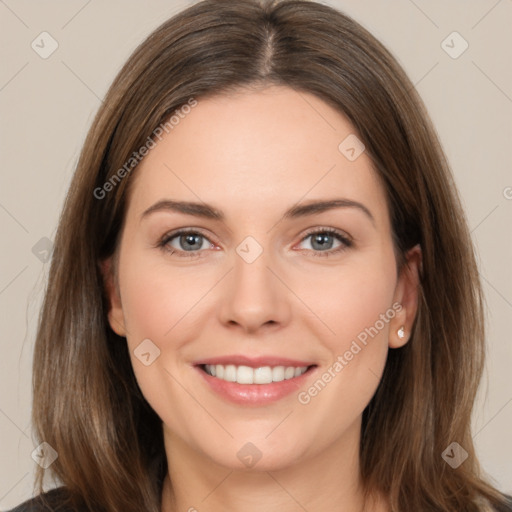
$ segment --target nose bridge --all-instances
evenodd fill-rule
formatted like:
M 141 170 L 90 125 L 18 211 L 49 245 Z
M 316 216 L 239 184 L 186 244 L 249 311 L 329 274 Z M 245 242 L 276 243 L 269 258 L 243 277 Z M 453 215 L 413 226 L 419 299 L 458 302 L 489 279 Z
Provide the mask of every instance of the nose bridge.
M 236 248 L 233 261 L 234 268 L 230 280 L 230 288 L 223 305 L 223 322 L 234 322 L 249 330 L 254 330 L 263 325 L 271 322 L 278 323 L 285 321 L 287 310 L 287 303 L 286 290 L 270 269 L 275 267 L 275 262 L 270 247 L 264 247 L 268 237 L 263 241 L 260 236 L 261 243 L 255 237 L 247 236 Z

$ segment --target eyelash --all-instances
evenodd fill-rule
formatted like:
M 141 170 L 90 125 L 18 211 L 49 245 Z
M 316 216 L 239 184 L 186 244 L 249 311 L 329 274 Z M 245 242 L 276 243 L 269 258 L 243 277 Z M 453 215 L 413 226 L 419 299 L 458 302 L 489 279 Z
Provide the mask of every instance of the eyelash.
M 342 242 L 342 245 L 336 249 L 332 249 L 327 251 L 321 251 L 307 250 L 313 253 L 313 256 L 325 258 L 339 253 L 353 246 L 353 241 L 341 232 L 333 228 L 318 228 L 307 232 L 300 242 L 302 242 L 309 237 L 316 234 L 329 234 L 335 237 L 338 241 Z M 182 251 L 172 248 L 171 250 L 168 246 L 170 241 L 179 236 L 187 234 L 195 234 L 199 235 L 205 239 L 209 240 L 201 231 L 194 229 L 183 229 L 165 235 L 158 243 L 156 246 L 171 254 L 177 254 L 179 257 L 192 258 L 196 257 L 197 253 L 202 251 L 191 251 L 187 254 L 188 251 Z

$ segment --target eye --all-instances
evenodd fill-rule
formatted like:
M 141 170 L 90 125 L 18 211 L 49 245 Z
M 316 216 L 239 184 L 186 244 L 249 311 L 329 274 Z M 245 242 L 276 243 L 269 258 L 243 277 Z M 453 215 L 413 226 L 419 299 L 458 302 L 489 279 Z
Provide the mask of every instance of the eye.
M 310 231 L 302 240 L 302 242 L 308 239 L 311 239 L 311 244 L 314 256 L 327 257 L 345 250 L 353 245 L 352 239 L 351 241 L 348 236 L 335 229 L 331 228 L 318 228 L 313 231 Z M 335 239 L 340 242 L 339 246 L 333 250 L 331 250 Z
M 214 244 L 204 235 L 199 231 L 191 229 L 183 229 L 178 231 L 170 233 L 164 236 L 158 245 L 162 249 L 180 257 L 195 257 L 203 249 L 213 248 Z M 312 249 L 309 249 L 314 256 L 327 257 L 345 250 L 353 245 L 352 240 L 341 232 L 332 228 L 317 228 L 306 235 L 301 241 L 302 242 L 310 238 Z M 333 250 L 332 247 L 335 240 L 339 241 L 339 246 Z
M 197 252 L 203 249 L 212 248 L 214 244 L 209 241 L 202 233 L 190 229 L 185 230 L 180 230 L 176 232 L 165 235 L 162 240 L 158 244 L 158 246 L 172 254 L 176 254 L 180 257 L 193 257 L 197 256 Z

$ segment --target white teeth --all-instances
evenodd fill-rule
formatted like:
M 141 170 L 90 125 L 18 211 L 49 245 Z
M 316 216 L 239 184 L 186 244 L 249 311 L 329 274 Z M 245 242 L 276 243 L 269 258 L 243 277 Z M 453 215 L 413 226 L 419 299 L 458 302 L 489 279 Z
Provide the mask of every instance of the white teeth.
M 236 366 L 232 365 L 226 365 L 224 369 L 224 373 L 223 380 L 225 380 L 231 382 L 235 382 L 237 378 L 237 375 Z
M 252 383 L 257 384 L 267 384 L 273 382 L 273 376 L 271 367 L 267 366 L 265 367 L 261 367 L 250 370 L 253 370 L 254 378 Z
M 273 382 L 278 382 L 300 376 L 305 373 L 308 367 L 289 367 L 279 366 L 273 367 L 267 366 L 255 368 L 242 365 L 238 366 L 232 365 L 205 365 L 206 372 L 210 375 L 225 381 L 234 382 L 241 384 L 267 384 Z
M 245 366 L 240 366 L 237 368 L 236 377 L 236 381 L 241 384 L 253 384 L 254 382 L 254 372 L 252 368 Z
M 293 367 L 286 367 L 284 375 L 285 380 L 286 379 L 290 379 L 294 377 L 295 375 L 295 368 Z
M 277 366 L 272 369 L 272 380 L 275 382 L 279 382 L 285 379 L 285 371 L 284 366 Z

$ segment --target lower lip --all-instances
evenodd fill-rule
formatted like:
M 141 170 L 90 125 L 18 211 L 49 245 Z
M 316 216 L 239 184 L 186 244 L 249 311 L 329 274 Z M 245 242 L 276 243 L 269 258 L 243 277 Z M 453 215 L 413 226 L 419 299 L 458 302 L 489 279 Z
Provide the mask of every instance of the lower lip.
M 317 367 L 315 366 L 309 368 L 305 373 L 300 376 L 278 382 L 274 382 L 267 384 L 240 384 L 236 382 L 229 382 L 212 376 L 207 373 L 199 366 L 194 366 L 212 390 L 231 402 L 242 405 L 265 405 L 279 400 L 299 389 L 311 375 Z

